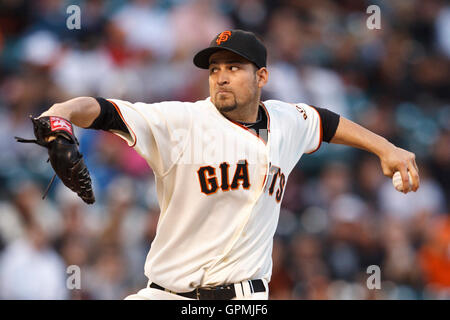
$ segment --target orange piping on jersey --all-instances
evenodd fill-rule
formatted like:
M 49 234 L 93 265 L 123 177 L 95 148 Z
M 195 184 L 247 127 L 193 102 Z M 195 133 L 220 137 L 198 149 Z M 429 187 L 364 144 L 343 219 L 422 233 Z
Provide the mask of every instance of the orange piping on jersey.
M 267 129 L 268 131 L 267 142 L 269 141 L 270 127 L 270 117 L 269 112 L 268 112 L 266 107 L 262 101 L 260 101 L 261 104 L 266 114 L 267 118 Z M 262 186 L 263 191 L 264 193 L 264 189 L 265 183 L 267 179 L 268 173 L 270 169 L 270 165 L 272 165 L 269 163 L 268 169 L 267 169 Z
M 231 122 L 235 124 L 252 134 L 256 137 L 260 139 L 265 144 L 267 143 L 258 135 L 248 128 L 233 120 L 229 119 Z
M 309 152 L 307 152 L 307 154 L 311 154 L 315 152 L 320 148 L 322 141 L 323 137 L 323 133 L 322 120 L 319 113 L 315 108 L 316 107 L 311 106 L 316 113 L 317 113 L 319 118 L 320 132 L 319 144 L 318 145 L 313 151 Z
M 266 114 L 267 118 L 267 129 L 270 134 L 270 117 L 269 112 L 268 112 L 266 107 L 262 101 L 260 101 L 261 104 Z
M 267 178 L 267 174 L 266 173 L 262 184 L 262 188 L 264 188 L 265 182 Z
M 119 107 L 112 101 L 107 99 L 107 101 L 108 101 L 113 104 L 118 113 L 122 120 L 125 124 L 131 131 L 133 136 L 134 136 L 134 144 L 131 146 L 129 147 L 134 147 L 136 145 L 137 141 L 137 137 L 133 130 L 128 124 L 125 120 L 121 112 Z

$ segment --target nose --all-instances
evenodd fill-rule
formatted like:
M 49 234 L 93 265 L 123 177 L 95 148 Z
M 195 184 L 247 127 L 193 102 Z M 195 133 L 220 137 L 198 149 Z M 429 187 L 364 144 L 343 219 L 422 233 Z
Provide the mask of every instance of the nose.
M 217 79 L 217 83 L 222 86 L 223 85 L 229 84 L 229 77 L 226 71 L 222 70 L 219 70 L 218 72 Z

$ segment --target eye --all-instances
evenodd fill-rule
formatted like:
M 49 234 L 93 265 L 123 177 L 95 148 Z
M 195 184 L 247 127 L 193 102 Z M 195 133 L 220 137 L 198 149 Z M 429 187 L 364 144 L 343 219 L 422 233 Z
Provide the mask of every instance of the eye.
M 231 66 L 230 69 L 232 71 L 237 71 L 239 68 L 236 66 Z
M 210 73 L 214 73 L 218 70 L 217 69 L 216 67 L 212 67 L 211 69 L 210 67 Z

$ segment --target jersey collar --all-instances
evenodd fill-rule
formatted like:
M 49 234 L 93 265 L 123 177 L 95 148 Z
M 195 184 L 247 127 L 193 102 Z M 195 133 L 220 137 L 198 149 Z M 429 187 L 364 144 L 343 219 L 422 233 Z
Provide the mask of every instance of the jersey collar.
M 218 111 L 216 107 L 212 102 L 210 97 L 209 96 L 206 100 L 212 107 L 220 116 L 233 124 L 238 126 L 243 129 L 249 132 L 258 138 L 265 144 L 267 145 L 270 133 L 270 116 L 268 111 L 263 102 L 261 100 L 259 106 L 265 113 L 267 120 L 267 124 L 265 129 L 267 130 L 267 138 L 266 140 L 261 137 L 253 130 L 252 130 L 239 122 L 232 120 L 226 117 Z

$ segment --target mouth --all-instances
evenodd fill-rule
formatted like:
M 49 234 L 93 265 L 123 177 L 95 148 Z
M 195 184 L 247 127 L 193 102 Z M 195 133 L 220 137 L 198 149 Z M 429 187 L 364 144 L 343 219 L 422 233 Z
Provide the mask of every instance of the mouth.
M 232 91 L 224 90 L 220 90 L 216 93 L 219 94 L 230 94 L 231 92 Z

